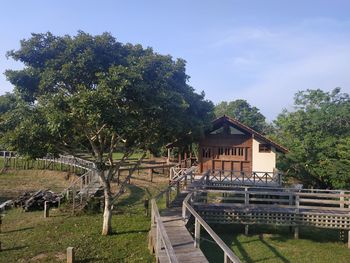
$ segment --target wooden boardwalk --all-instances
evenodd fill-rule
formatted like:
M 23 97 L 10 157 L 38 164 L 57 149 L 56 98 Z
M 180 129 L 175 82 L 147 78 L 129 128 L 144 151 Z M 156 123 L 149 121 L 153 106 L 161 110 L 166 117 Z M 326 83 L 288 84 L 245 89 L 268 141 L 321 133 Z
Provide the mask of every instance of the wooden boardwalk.
M 171 204 L 170 207 L 161 212 L 160 215 L 166 231 L 176 255 L 178 262 L 191 263 L 199 262 L 203 263 L 208 262 L 202 251 L 194 246 L 194 240 L 189 232 L 186 227 L 186 223 L 182 217 L 182 202 L 189 192 L 188 190 L 186 191 L 182 191 L 177 197 Z M 158 257 L 158 262 L 169 262 L 169 260 L 164 249 L 163 248 Z M 156 240 L 156 232 L 154 227 L 151 231 L 152 240 Z

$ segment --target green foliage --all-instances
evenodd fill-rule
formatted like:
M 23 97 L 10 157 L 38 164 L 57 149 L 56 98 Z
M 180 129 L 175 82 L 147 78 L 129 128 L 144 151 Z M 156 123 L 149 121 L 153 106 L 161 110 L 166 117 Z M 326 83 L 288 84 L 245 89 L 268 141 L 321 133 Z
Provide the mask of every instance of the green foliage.
M 5 94 L 0 96 L 0 116 L 8 111 L 9 111 L 15 108 L 16 104 L 16 98 L 14 94 L 10 93 L 5 93 Z
M 310 90 L 298 92 L 295 97 L 295 111 L 291 112 L 285 111 L 279 115 L 275 123 L 277 128 L 276 135 L 283 145 L 290 149 L 290 153 L 280 157 L 279 168 L 286 171 L 286 175 L 297 178 L 303 182 L 306 186 L 310 186 L 326 188 L 350 188 L 350 99 L 348 94 L 340 93 L 340 89 L 338 88 L 330 92 L 324 92 L 320 90 Z
M 144 49 L 141 45 L 121 44 L 114 37 L 107 33 L 95 37 L 81 31 L 75 36 L 55 36 L 50 33 L 42 34 L 33 34 L 31 38 L 21 41 L 20 50 L 8 52 L 8 56 L 25 64 L 24 70 L 6 70 L 6 76 L 26 103 L 17 110 L 26 113 L 18 119 L 18 112 L 8 115 L 4 122 L 8 124 L 8 133 L 4 132 L 5 138 L 15 150 L 32 155 L 40 155 L 45 152 L 66 151 L 74 152 L 81 151 L 90 151 L 97 158 L 103 158 L 103 152 L 126 152 L 140 149 L 154 151 L 163 145 L 189 133 L 194 137 L 200 136 L 203 128 L 207 126 L 211 119 L 212 103 L 205 100 L 203 94 L 196 94 L 193 88 L 187 84 L 188 77 L 185 72 L 185 61 L 181 59 L 173 60 L 171 56 L 158 55 L 150 48 Z
M 239 99 L 229 102 L 224 101 L 216 105 L 214 110 L 216 117 L 221 117 L 222 115 L 226 115 L 234 118 L 257 131 L 262 132 L 266 132 L 268 128 L 268 124 L 266 122 L 265 116 L 260 113 L 259 109 L 255 107 L 250 105 L 246 100 Z

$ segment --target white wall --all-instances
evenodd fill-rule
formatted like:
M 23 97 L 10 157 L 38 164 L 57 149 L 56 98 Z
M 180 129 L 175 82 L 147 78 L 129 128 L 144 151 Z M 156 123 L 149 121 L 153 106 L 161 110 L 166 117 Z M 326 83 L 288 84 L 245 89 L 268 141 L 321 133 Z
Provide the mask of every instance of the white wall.
M 256 172 L 273 172 L 274 169 L 276 164 L 276 149 L 273 147 L 271 147 L 271 152 L 259 152 L 259 143 L 265 143 L 254 138 L 253 137 L 252 154 L 252 170 Z

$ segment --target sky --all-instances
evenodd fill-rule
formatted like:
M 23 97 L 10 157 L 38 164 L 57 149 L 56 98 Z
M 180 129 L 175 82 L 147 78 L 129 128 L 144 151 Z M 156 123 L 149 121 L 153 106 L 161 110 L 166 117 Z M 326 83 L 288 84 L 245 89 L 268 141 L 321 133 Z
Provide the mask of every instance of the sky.
M 3 73 L 6 69 L 20 69 L 23 65 L 6 57 L 6 51 L 20 48 L 20 40 L 29 38 L 31 33 L 43 33 L 49 31 L 56 35 L 75 35 L 79 29 L 94 35 L 109 31 L 119 42 L 138 44 L 151 47 L 158 53 L 171 55 L 175 58 L 184 58 L 187 62 L 187 73 L 190 77 L 189 83 L 198 92 L 204 91 L 207 99 L 211 100 L 216 104 L 222 101 L 231 101 L 237 99 L 245 99 L 252 105 L 258 107 L 268 120 L 272 120 L 285 108 L 292 109 L 294 95 L 298 90 L 315 89 L 329 91 L 340 86 L 343 92 L 350 93 L 350 0 L 310 0 L 306 1 L 268 0 L 145 0 L 108 1 L 70 0 L 51 1 L 43 0 L 0 0 L 0 95 L 12 91 L 13 87 L 6 79 Z

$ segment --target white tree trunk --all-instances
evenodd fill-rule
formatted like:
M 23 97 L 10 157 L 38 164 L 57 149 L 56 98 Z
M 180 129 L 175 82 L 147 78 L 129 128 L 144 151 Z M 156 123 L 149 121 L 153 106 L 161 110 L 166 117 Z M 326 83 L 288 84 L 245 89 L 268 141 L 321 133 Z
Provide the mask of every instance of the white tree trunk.
M 110 235 L 112 232 L 112 226 L 111 221 L 112 217 L 112 213 L 111 196 L 110 187 L 105 187 L 104 192 L 104 200 L 105 198 L 104 204 L 103 223 L 102 235 Z M 108 181 L 107 184 L 109 185 Z
M 98 174 L 99 176 L 103 185 L 104 193 L 104 207 L 103 220 L 102 235 L 108 235 L 112 234 L 112 196 L 110 182 L 105 176 L 105 171 L 99 169 Z

